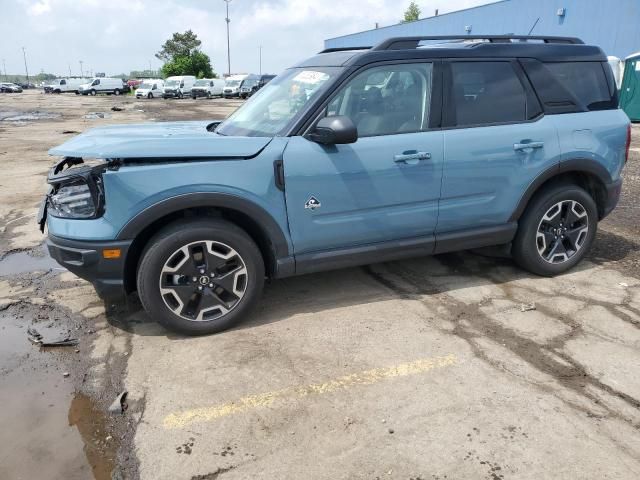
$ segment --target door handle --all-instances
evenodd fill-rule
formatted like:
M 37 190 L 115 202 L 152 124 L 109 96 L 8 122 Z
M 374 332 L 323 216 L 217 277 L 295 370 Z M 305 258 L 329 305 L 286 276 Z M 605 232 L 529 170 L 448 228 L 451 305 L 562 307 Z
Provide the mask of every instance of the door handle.
M 410 151 L 406 151 L 401 154 L 394 155 L 394 161 L 397 163 L 417 163 L 418 161 L 431 159 L 431 154 L 427 152 L 420 152 L 414 150 Z
M 515 143 L 513 146 L 514 150 L 519 151 L 521 151 L 529 149 L 534 149 L 543 148 L 544 146 L 544 142 L 528 142 L 526 143 Z

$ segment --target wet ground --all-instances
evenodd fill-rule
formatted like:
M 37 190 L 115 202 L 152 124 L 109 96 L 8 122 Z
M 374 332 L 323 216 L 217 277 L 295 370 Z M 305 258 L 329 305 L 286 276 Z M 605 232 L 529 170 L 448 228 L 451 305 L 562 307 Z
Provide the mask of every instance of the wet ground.
M 0 98 L 0 267 L 0 478 L 140 478 L 147 479 L 341 478 L 384 479 L 503 478 L 640 478 L 640 127 L 634 128 L 634 142 L 619 208 L 602 223 L 590 258 L 570 273 L 549 280 L 535 277 L 516 269 L 510 261 L 465 252 L 304 276 L 267 285 L 261 305 L 245 322 L 230 331 L 210 337 L 182 338 L 162 329 L 135 306 L 129 311 L 105 308 L 88 284 L 61 269 L 46 256 L 33 219 L 51 161 L 45 150 L 94 125 L 152 120 L 211 119 L 226 117 L 239 103 L 233 100 L 136 101 L 128 98 L 26 94 Z M 45 338 L 76 337 L 78 346 L 42 348 L 27 341 L 30 326 Z M 107 411 L 117 395 L 129 391 L 125 413 Z M 51 113 L 52 117 L 33 116 L 33 112 Z

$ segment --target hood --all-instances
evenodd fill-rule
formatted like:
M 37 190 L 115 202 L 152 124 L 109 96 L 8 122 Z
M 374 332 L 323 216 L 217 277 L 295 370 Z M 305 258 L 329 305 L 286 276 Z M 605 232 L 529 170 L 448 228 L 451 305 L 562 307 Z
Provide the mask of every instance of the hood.
M 112 159 L 151 158 L 158 159 L 201 158 L 247 158 L 255 156 L 271 141 L 272 137 L 240 137 L 223 136 L 208 131 L 207 127 L 212 121 L 197 121 L 195 122 L 166 122 L 142 124 L 117 125 L 95 128 L 75 137 L 59 146 L 49 150 L 49 155 L 88 158 Z

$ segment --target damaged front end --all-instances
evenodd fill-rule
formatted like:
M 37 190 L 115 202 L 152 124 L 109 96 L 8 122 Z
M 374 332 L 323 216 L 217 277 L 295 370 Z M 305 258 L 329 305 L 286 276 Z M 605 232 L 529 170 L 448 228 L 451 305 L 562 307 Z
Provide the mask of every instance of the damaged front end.
M 53 166 L 48 175 L 47 181 L 49 185 L 48 190 L 41 204 L 37 218 L 40 229 L 44 234 L 47 215 L 63 218 L 74 219 L 91 219 L 100 217 L 104 212 L 104 191 L 102 173 L 112 164 L 106 160 L 95 160 L 89 161 L 76 157 L 65 157 Z

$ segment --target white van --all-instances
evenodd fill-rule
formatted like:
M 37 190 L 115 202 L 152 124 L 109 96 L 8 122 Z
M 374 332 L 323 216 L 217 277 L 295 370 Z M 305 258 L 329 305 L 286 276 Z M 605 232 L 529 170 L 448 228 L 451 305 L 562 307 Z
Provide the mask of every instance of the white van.
M 242 74 L 240 75 L 232 75 L 226 78 L 225 87 L 223 91 L 223 95 L 225 98 L 234 97 L 240 97 L 240 88 L 243 80 L 249 76 L 248 74 Z
M 191 94 L 191 90 L 196 80 L 195 76 L 172 76 L 165 80 L 163 92 L 163 98 L 183 98 L 183 97 Z
M 146 98 L 151 99 L 155 97 L 161 97 L 163 94 L 164 81 L 157 79 L 145 79 L 138 87 L 135 92 L 135 96 L 137 99 L 142 98 Z
M 89 82 L 89 79 L 83 78 L 59 78 L 52 81 L 44 86 L 44 92 L 47 93 L 56 93 L 56 94 L 69 92 L 78 93 L 78 90 L 81 85 Z
M 88 83 L 79 86 L 78 91 L 84 95 L 95 95 L 99 93 L 103 93 L 119 95 L 124 92 L 128 92 L 128 87 L 121 78 L 95 77 Z
M 203 97 L 210 98 L 213 96 L 222 96 L 225 83 L 224 79 L 198 79 L 195 83 L 191 91 L 191 96 L 193 100 L 199 97 Z

